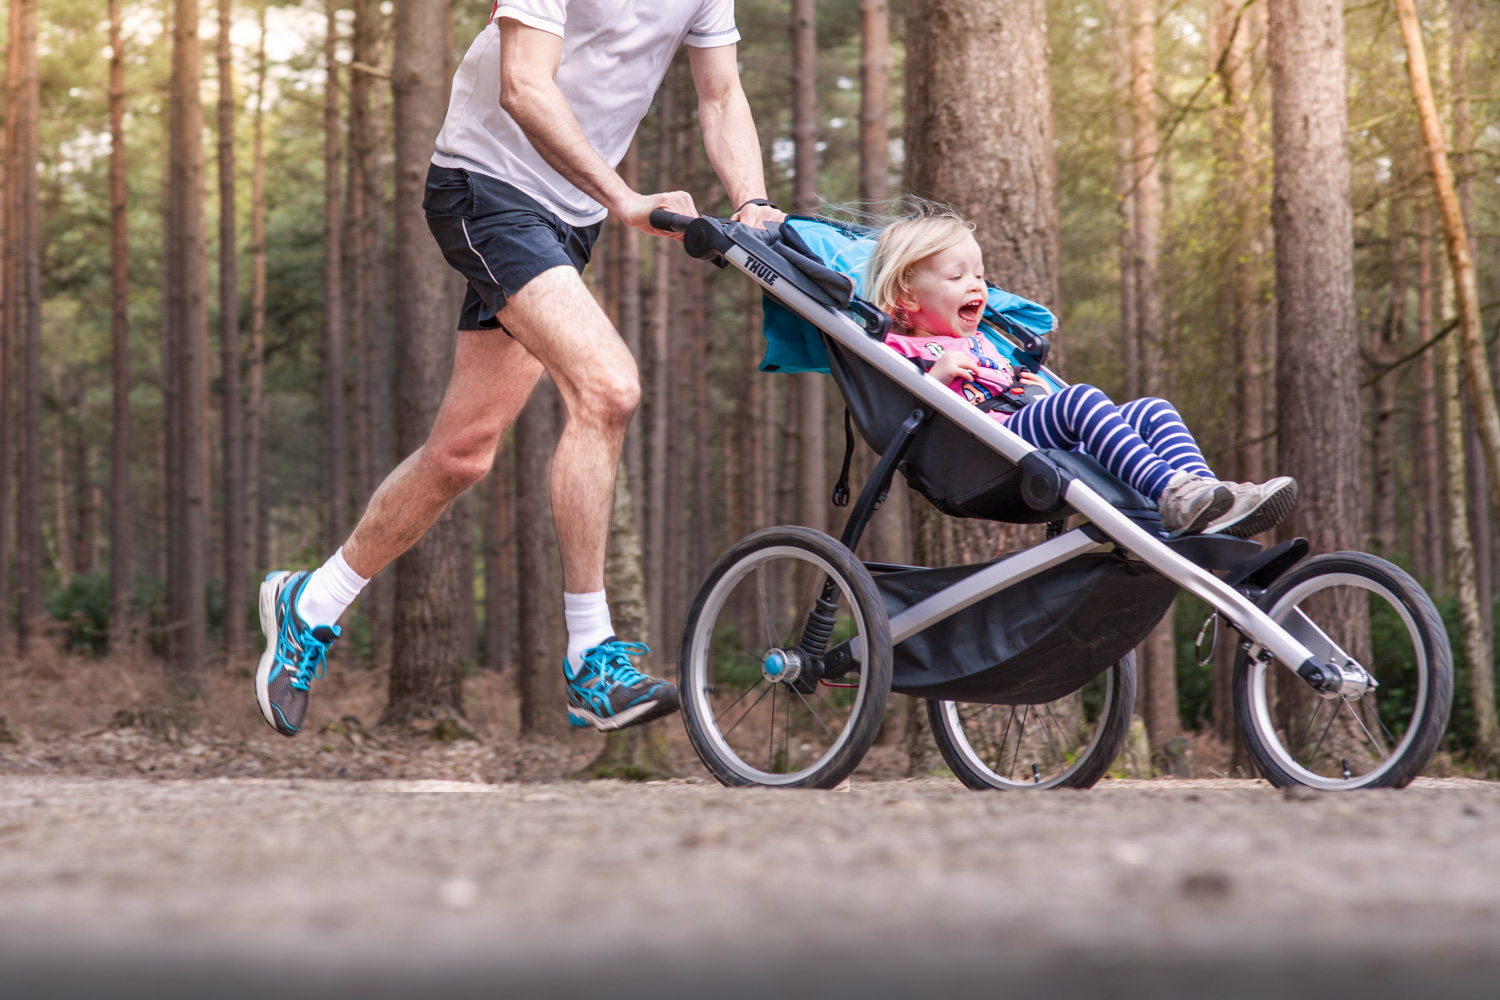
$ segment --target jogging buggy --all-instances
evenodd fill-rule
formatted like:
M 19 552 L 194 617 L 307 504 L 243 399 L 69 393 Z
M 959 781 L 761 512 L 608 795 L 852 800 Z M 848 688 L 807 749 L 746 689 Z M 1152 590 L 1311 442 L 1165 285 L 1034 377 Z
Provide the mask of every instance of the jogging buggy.
M 734 545 L 712 567 L 691 605 L 680 647 L 679 679 L 685 728 L 705 765 L 724 784 L 829 788 L 846 779 L 875 740 L 892 690 L 925 699 L 932 733 L 947 765 L 971 789 L 1090 787 L 1109 771 L 1127 737 L 1138 688 L 1134 650 L 1185 589 L 1213 609 L 1204 631 L 1239 645 L 1232 679 L 1235 719 L 1255 765 L 1271 783 L 1329 789 L 1404 786 L 1421 771 L 1443 736 L 1451 704 L 1453 667 L 1446 631 L 1428 594 L 1401 568 L 1367 553 L 1339 552 L 1310 557 L 1304 538 L 1270 546 L 1223 535 L 1168 536 L 1152 503 L 1081 452 L 1037 449 L 939 383 L 883 343 L 891 319 L 855 294 L 873 233 L 825 220 L 794 216 L 773 232 L 713 218 L 691 218 L 657 210 L 650 221 L 659 229 L 681 232 L 689 256 L 740 270 L 764 289 L 771 351 L 763 370 L 828 370 L 843 395 L 854 428 L 881 458 L 855 500 L 840 539 L 796 525 L 759 530 Z M 862 562 L 853 551 L 898 470 L 912 488 L 948 516 L 1048 526 L 1046 541 L 983 564 L 929 568 Z M 1045 365 L 1051 316 L 1034 304 L 992 287 L 982 329 L 1016 364 L 1064 385 Z

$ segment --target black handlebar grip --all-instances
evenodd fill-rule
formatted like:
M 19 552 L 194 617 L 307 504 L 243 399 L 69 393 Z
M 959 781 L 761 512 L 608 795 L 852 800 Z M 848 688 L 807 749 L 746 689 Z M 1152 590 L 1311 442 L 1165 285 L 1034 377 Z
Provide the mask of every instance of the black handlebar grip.
M 675 213 L 663 208 L 657 208 L 650 213 L 648 221 L 653 228 L 664 231 L 673 232 L 683 232 L 693 220 L 692 217 Z

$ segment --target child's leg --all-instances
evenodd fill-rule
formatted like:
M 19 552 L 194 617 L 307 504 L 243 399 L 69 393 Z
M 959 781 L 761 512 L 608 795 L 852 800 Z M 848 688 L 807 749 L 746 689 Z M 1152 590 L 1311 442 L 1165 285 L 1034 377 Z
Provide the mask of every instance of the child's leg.
M 1174 469 L 1188 472 L 1208 478 L 1216 478 L 1194 437 L 1173 405 L 1165 399 L 1149 397 L 1131 401 L 1118 408 L 1121 418 L 1134 429 L 1163 460 Z
M 1082 384 L 1076 384 L 1024 407 L 1006 421 L 1008 428 L 1039 448 L 1071 449 L 1076 445 L 1153 502 L 1158 501 L 1174 471 L 1121 416 L 1114 404 L 1097 388 Z

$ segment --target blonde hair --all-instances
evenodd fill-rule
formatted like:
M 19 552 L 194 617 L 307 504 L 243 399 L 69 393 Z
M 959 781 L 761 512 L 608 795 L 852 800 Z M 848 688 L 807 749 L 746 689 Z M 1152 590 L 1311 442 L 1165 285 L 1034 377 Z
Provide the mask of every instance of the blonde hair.
M 974 225 L 952 211 L 943 209 L 926 209 L 919 215 L 898 220 L 885 227 L 878 238 L 874 252 L 866 271 L 864 285 L 864 297 L 878 308 L 896 318 L 900 297 L 909 293 L 912 268 L 922 260 L 958 245 L 972 237 Z

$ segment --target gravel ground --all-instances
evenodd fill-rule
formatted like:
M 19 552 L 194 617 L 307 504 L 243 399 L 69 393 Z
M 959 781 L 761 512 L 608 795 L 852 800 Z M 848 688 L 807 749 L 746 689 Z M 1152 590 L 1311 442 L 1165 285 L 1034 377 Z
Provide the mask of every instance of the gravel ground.
M 976 794 L 942 779 L 855 782 L 847 792 L 734 791 L 693 779 L 651 784 L 20 776 L 0 776 L 0 994 L 19 996 L 397 996 L 494 995 L 879 997 L 900 995 L 1121 996 L 1411 995 L 1494 997 L 1500 965 L 1500 785 L 1429 778 L 1402 792 L 1292 795 L 1249 781 L 1106 782 L 1091 792 Z

